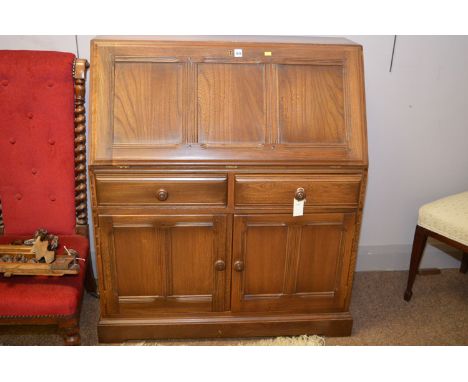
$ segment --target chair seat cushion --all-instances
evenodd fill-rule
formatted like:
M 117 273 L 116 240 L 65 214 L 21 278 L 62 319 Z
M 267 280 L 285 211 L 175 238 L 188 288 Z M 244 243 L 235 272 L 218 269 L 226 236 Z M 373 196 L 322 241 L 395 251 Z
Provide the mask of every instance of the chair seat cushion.
M 89 243 L 87 238 L 79 235 L 63 235 L 58 237 L 60 246 L 57 253 L 63 254 L 63 246 L 77 251 L 80 257 L 87 261 L 80 261 L 80 271 L 79 275 L 49 276 L 12 276 L 7 278 L 0 274 L 0 317 L 60 316 L 67 316 L 77 313 L 83 291 L 86 266 L 89 255 Z M 0 236 L 0 244 L 7 244 L 17 239 L 26 239 L 31 237 L 5 236 Z
M 424 205 L 419 209 L 418 225 L 465 245 L 468 245 L 468 192 L 465 192 L 446 197 Z

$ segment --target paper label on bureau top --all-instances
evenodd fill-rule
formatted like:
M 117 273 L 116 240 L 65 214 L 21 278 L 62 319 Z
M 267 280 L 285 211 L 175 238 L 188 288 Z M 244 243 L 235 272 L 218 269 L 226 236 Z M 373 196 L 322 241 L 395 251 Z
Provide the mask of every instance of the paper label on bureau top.
M 293 216 L 303 216 L 303 212 L 305 200 L 306 199 L 299 201 L 295 199 L 294 199 L 293 204 Z

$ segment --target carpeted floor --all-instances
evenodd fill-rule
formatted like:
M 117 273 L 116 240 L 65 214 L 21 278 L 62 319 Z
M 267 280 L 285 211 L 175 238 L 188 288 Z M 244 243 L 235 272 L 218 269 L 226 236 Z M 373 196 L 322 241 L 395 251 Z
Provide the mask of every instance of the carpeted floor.
M 360 272 L 356 273 L 351 308 L 354 319 L 353 335 L 349 337 L 335 338 L 326 338 L 326 345 L 468 345 L 468 275 L 460 274 L 456 269 L 442 270 L 441 275 L 418 276 L 413 291 L 413 300 L 408 304 L 402 298 L 407 277 L 407 272 Z M 63 340 L 48 327 L 0 327 L 0 345 L 61 345 Z M 81 320 L 82 345 L 97 345 L 96 325 L 99 313 L 98 300 L 86 294 L 83 306 Z M 247 345 L 250 340 L 233 339 L 229 340 L 218 340 L 186 341 L 161 341 L 160 345 L 236 345 L 241 341 Z

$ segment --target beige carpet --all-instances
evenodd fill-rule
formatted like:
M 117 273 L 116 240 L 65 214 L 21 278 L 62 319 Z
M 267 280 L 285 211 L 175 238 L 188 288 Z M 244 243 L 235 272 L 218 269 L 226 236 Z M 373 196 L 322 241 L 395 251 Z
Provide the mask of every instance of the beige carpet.
M 286 337 L 260 338 L 254 338 L 230 340 L 222 340 L 218 341 L 214 340 L 192 340 L 194 341 L 181 340 L 163 341 L 165 340 L 156 341 L 152 340 L 140 341 L 137 340 L 133 341 L 127 341 L 121 344 L 124 346 L 172 346 L 183 345 L 187 346 L 192 345 L 219 345 L 242 346 L 325 346 L 325 338 L 317 335 L 300 335 L 302 336 Z
M 353 336 L 338 338 L 329 337 L 325 339 L 326 345 L 468 345 L 468 277 L 453 269 L 442 271 L 441 275 L 418 276 L 413 290 L 414 294 L 411 303 L 406 303 L 402 298 L 406 282 L 407 272 L 360 272 L 356 274 L 351 309 L 354 319 Z M 61 345 L 63 340 L 49 328 L 11 327 L 0 327 L 0 343 L 4 345 Z M 82 345 L 97 345 L 96 325 L 98 318 L 98 301 L 87 294 L 84 301 L 81 321 Z M 236 339 L 216 340 L 181 340 L 157 341 L 161 345 L 248 345 L 257 340 Z

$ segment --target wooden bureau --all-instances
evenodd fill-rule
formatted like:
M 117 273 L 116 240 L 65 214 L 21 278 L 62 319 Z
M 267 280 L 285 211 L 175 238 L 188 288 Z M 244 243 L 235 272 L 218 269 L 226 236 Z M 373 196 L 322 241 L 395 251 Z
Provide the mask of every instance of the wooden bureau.
M 311 334 L 350 336 L 353 323 L 349 308 L 367 174 L 367 153 L 362 48 L 346 39 L 290 37 L 180 37 L 102 38 L 92 40 L 91 81 L 91 141 L 90 174 L 94 230 L 101 297 L 101 315 L 98 327 L 99 341 L 112 342 L 130 339 L 200 337 L 236 337 Z M 293 203 L 296 199 L 299 215 L 303 203 L 303 216 L 293 216 Z

